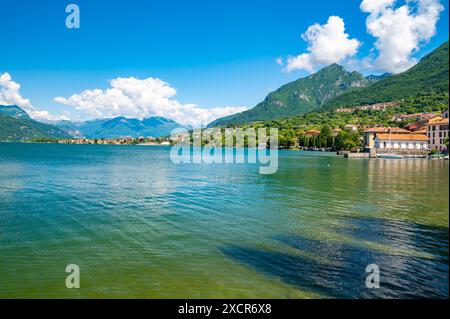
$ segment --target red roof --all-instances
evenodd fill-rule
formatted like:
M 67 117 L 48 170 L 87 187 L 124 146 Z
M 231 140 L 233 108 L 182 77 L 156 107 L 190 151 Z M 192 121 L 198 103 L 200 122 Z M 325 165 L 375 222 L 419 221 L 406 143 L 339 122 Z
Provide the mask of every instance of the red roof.
M 395 133 L 409 133 L 409 131 L 408 130 L 396 127 L 390 127 L 392 128 L 386 127 L 374 127 L 364 131 L 364 133 L 390 133 L 388 132 Z
M 392 140 L 411 141 L 428 141 L 427 135 L 423 134 L 387 134 L 379 133 L 381 134 L 376 134 L 376 137 L 380 140 Z

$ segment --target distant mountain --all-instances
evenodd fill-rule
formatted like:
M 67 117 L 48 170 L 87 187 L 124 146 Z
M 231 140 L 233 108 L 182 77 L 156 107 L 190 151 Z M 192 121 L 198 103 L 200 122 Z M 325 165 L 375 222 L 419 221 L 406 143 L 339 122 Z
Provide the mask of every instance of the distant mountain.
M 379 75 L 369 75 L 365 77 L 365 78 L 371 82 L 376 82 L 382 80 L 391 76 L 392 74 L 387 72 L 386 73 Z
M 52 125 L 41 123 L 30 118 L 27 113 L 18 106 L 10 105 L 0 105 L 0 141 L 7 142 L 27 142 L 42 138 L 69 138 L 70 136 L 60 129 Z
M 347 107 L 372 104 L 384 102 L 397 101 L 404 99 L 413 98 L 419 95 L 448 94 L 449 90 L 449 42 L 446 42 L 425 57 L 417 64 L 410 69 L 400 74 L 390 76 L 386 78 L 376 82 L 369 86 L 364 88 L 354 89 L 339 96 L 324 105 L 325 108 L 330 109 L 341 107 Z
M 170 134 L 172 130 L 178 128 L 185 128 L 177 122 L 161 117 L 151 117 L 143 120 L 135 119 L 131 119 L 123 117 L 117 117 L 110 119 L 102 119 L 83 122 L 75 122 L 63 121 L 56 123 L 57 126 L 69 134 L 75 137 L 96 138 L 117 138 L 129 136 L 130 137 L 138 137 L 142 136 L 147 137 L 158 137 L 171 135 Z
M 267 96 L 265 100 L 252 109 L 230 116 L 219 119 L 209 124 L 208 127 L 217 126 L 225 126 L 231 124 L 240 124 L 248 122 L 290 117 L 309 112 L 318 109 L 325 103 L 342 94 L 351 89 L 369 86 L 371 82 L 358 72 L 348 72 L 341 66 L 337 64 L 333 64 L 316 73 L 287 84 Z

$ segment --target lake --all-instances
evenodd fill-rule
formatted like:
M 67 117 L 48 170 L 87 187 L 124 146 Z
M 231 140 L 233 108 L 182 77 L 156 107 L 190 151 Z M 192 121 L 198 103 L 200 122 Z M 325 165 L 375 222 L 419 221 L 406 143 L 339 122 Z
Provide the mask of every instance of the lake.
M 280 151 L 278 173 L 260 176 L 258 164 L 173 164 L 169 157 L 170 147 L 96 145 L 0 144 L 0 298 L 30 297 L 71 298 L 414 298 L 448 298 L 449 270 L 449 161 L 376 159 L 347 159 L 327 153 Z M 81 273 L 81 289 L 67 289 L 65 284 L 67 264 L 79 265 Z M 366 266 L 375 263 L 380 269 L 380 289 L 366 288 Z

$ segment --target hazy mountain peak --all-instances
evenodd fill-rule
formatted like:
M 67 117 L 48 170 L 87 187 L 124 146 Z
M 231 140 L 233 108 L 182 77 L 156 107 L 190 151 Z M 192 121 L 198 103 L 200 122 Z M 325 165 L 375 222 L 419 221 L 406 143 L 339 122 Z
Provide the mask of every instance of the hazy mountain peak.
M 161 117 L 151 117 L 141 120 L 133 118 L 127 118 L 119 115 L 118 117 L 107 119 L 92 120 L 84 122 L 70 123 L 65 122 L 57 124 L 59 127 L 75 137 L 98 138 L 117 138 L 129 136 L 130 137 L 153 137 L 168 136 L 174 128 L 185 128 L 175 121 Z

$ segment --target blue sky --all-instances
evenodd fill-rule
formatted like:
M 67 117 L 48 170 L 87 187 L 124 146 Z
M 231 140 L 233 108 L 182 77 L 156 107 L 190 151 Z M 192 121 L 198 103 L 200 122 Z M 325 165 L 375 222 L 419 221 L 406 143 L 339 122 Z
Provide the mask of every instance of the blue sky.
M 252 107 L 263 99 L 267 93 L 290 81 L 306 75 L 311 71 L 303 69 L 286 72 L 285 67 L 277 64 L 275 59 L 282 58 L 285 64 L 288 56 L 296 56 L 307 51 L 308 43 L 300 37 L 312 24 L 325 25 L 329 16 L 339 16 L 345 23 L 345 31 L 351 39 L 359 40 L 358 52 L 350 58 L 361 61 L 372 52 L 376 38 L 367 32 L 366 18 L 370 15 L 360 9 L 361 1 L 331 1 L 327 0 L 305 1 L 236 1 L 232 0 L 152 1 L 129 0 L 125 1 L 88 0 L 66 1 L 44 0 L 38 1 L 16 0 L 2 0 L 0 8 L 0 28 L 2 35 L 0 51 L 0 73 L 8 72 L 14 81 L 21 85 L 20 94 L 31 101 L 34 107 L 56 113 L 74 110 L 73 106 L 55 102 L 54 97 L 61 96 L 67 98 L 88 89 L 108 89 L 110 79 L 133 77 L 141 79 L 153 77 L 166 82 L 178 92 L 173 98 L 183 104 L 193 103 L 205 109 L 232 106 Z M 412 54 L 419 58 L 429 52 L 448 39 L 448 0 L 441 1 L 444 7 L 436 26 L 436 34 L 426 41 L 421 42 L 421 50 Z M 81 29 L 68 29 L 65 25 L 65 6 L 70 3 L 78 3 L 81 13 Z M 371 73 L 370 68 L 363 68 L 358 64 L 356 68 L 365 73 Z

